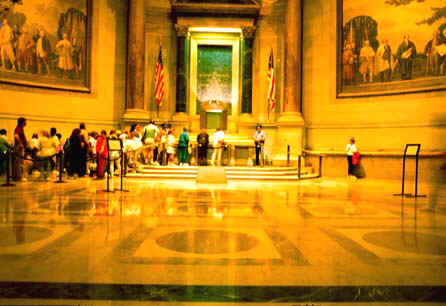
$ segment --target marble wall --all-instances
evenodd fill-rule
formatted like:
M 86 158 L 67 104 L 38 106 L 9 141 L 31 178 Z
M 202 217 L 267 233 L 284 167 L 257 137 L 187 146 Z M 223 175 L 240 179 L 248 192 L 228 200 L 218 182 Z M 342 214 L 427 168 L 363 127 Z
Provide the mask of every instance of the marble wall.
M 358 98 L 336 99 L 336 0 L 304 0 L 303 69 L 303 111 L 306 124 L 306 147 L 313 150 L 326 150 L 343 151 L 350 137 L 354 136 L 361 151 L 403 151 L 405 143 L 420 143 L 422 150 L 446 150 L 446 136 L 444 102 L 446 97 L 445 91 L 399 95 Z
M 52 126 L 57 127 L 66 137 L 70 134 L 73 128 L 78 127 L 80 122 L 85 122 L 89 130 L 109 129 L 117 125 L 122 114 L 125 103 L 126 51 L 127 37 L 127 7 L 124 1 L 100 0 L 93 2 L 92 47 L 92 73 L 91 77 L 92 89 L 91 93 L 76 93 L 52 90 L 0 84 L 1 107 L 0 112 L 0 128 L 7 128 L 11 135 L 16 125 L 16 117 L 23 116 L 28 119 L 27 133 L 37 132 L 42 129 L 48 130 Z

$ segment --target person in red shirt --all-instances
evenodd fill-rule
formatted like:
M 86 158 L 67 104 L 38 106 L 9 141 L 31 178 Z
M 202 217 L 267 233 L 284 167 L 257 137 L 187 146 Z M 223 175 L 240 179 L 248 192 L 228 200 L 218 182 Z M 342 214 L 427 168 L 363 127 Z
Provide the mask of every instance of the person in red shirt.
M 105 167 L 107 159 L 108 152 L 107 145 L 107 134 L 105 130 L 103 130 L 99 136 L 96 143 L 97 168 L 97 179 L 101 179 L 104 178 L 105 171 Z

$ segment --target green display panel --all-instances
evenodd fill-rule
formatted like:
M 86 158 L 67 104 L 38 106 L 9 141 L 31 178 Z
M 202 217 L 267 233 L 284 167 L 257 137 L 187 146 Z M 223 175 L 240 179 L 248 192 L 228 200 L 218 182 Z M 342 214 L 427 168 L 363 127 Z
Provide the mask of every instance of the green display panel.
M 197 71 L 197 114 L 200 110 L 200 103 L 214 100 L 221 101 L 228 104 L 228 110 L 231 110 L 232 92 L 232 59 L 233 53 L 232 46 L 200 45 L 198 46 Z
M 206 115 L 206 128 L 209 129 L 214 129 L 221 128 L 222 126 L 222 113 L 220 112 L 207 112 Z

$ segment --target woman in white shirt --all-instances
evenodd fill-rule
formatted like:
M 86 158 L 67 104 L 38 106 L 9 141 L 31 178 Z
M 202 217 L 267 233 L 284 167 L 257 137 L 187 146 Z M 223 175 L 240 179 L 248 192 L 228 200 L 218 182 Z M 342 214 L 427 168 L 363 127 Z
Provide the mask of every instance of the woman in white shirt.
M 354 174 L 354 167 L 352 162 L 353 154 L 358 151 L 357 150 L 355 143 L 355 139 L 352 137 L 349 144 L 347 144 L 346 148 L 348 164 L 348 174 L 349 176 L 353 176 Z
M 39 151 L 38 155 L 41 159 L 40 163 L 41 165 L 41 177 L 45 180 L 47 180 L 49 175 L 50 167 L 50 158 L 54 155 L 56 154 L 56 150 L 57 146 L 53 140 L 49 138 L 49 134 L 48 132 L 44 130 L 45 131 L 41 131 L 39 139 Z
M 219 166 L 221 165 L 221 161 L 222 153 L 224 146 L 224 136 L 225 138 L 224 132 L 219 128 L 217 128 L 217 129 L 213 136 L 213 152 L 211 162 L 211 163 L 214 167 L 215 165 Z

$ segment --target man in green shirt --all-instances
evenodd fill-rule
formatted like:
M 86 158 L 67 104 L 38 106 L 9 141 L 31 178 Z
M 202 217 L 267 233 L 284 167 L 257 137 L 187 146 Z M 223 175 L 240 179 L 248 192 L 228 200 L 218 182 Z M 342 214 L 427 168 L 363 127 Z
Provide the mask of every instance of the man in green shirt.
M 189 138 L 186 127 L 184 128 L 179 138 L 178 147 L 178 156 L 179 164 L 180 166 L 185 165 L 188 163 L 188 152 Z

